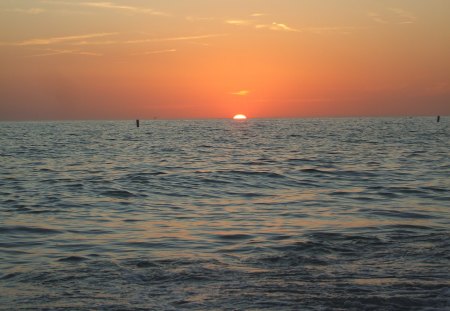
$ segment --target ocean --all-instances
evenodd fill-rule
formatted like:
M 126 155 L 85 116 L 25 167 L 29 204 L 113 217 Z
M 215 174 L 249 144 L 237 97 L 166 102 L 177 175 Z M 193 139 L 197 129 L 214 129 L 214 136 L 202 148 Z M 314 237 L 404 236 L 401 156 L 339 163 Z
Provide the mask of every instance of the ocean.
M 450 118 L 405 117 L 399 118 L 250 119 L 246 121 L 220 120 L 141 120 L 140 129 L 132 121 L 32 122 L 0 122 L 0 310 L 450 310 Z

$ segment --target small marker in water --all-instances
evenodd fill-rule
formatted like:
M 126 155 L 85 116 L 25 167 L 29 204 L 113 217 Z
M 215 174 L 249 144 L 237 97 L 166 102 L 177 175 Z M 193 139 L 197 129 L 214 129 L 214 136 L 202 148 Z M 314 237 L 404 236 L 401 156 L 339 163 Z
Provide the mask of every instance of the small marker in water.
M 139 119 L 136 119 L 136 127 L 139 128 L 140 127 L 140 123 Z
M 440 116 L 438 114 L 437 118 L 437 122 L 440 122 Z

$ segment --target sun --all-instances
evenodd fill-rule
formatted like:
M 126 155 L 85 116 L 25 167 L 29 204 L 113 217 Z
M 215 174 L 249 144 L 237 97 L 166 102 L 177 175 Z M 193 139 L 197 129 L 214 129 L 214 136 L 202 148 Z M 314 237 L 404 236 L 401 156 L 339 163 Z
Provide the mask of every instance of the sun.
M 242 114 L 238 114 L 234 116 L 233 119 L 236 120 L 245 120 L 248 118 L 244 115 Z

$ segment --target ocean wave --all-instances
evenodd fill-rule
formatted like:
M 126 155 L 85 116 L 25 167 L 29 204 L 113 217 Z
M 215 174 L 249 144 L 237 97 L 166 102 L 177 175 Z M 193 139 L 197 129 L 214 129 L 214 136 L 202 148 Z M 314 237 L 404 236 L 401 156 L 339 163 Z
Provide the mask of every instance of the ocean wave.
M 64 232 L 62 231 L 57 229 L 41 227 L 23 226 L 0 226 L 0 233 L 5 234 L 43 234 L 47 235 L 50 234 L 60 234 Z

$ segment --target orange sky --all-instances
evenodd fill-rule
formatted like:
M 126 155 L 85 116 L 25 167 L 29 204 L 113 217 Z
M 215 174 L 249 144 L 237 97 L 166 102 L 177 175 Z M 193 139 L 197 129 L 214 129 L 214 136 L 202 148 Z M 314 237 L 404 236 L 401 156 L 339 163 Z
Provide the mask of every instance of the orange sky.
M 166 0 L 76 1 L 72 0 L 1 0 L 0 5 L 0 120 L 179 118 L 227 118 L 241 112 L 251 117 L 368 116 L 417 115 L 450 115 L 450 1 L 443 0 Z

